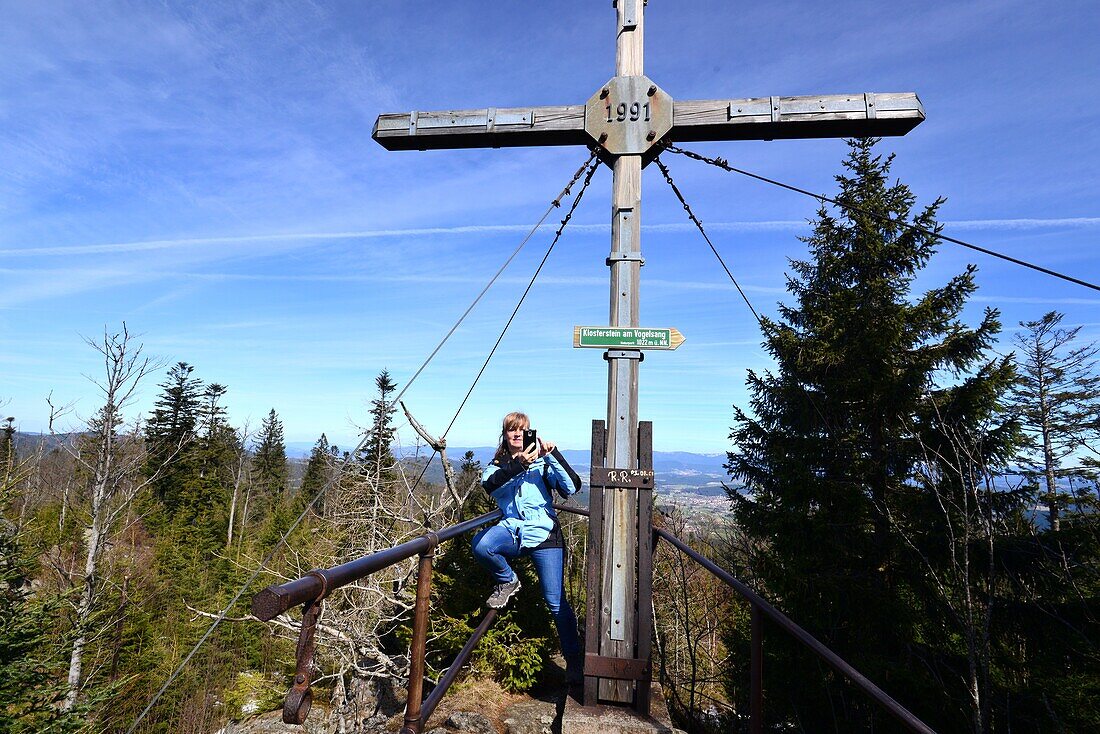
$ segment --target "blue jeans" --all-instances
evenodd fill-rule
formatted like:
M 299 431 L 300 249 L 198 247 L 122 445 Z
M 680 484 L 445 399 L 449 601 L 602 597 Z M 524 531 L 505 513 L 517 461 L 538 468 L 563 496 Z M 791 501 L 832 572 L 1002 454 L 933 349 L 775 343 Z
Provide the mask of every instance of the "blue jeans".
M 496 583 L 508 583 L 517 577 L 507 561 L 522 555 L 529 555 L 534 564 L 546 603 L 557 627 L 563 655 L 567 659 L 580 656 L 581 650 L 575 614 L 564 594 L 564 555 L 563 548 L 521 549 L 517 540 L 507 528 L 496 525 L 478 532 L 472 539 L 473 552 L 478 561 L 491 571 Z

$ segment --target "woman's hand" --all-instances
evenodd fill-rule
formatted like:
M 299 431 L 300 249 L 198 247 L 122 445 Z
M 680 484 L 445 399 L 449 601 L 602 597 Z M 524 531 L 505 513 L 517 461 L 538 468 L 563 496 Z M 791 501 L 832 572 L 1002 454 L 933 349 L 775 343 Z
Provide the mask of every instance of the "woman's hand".
M 523 451 L 513 454 L 512 458 L 521 462 L 524 466 L 528 466 L 541 456 L 539 453 L 539 447 L 535 444 L 533 444 Z
M 553 442 L 543 440 L 539 437 L 538 441 L 540 445 L 540 449 L 538 457 L 541 458 L 551 453 L 555 450 L 556 446 Z

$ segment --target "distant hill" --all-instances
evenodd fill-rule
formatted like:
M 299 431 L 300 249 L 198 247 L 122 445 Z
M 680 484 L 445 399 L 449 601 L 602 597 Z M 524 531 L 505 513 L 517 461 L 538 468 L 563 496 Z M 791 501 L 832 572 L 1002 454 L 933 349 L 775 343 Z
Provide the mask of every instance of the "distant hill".
M 81 434 L 77 433 L 51 434 L 17 432 L 14 435 L 14 442 L 17 453 L 23 456 L 31 454 L 42 448 L 47 452 L 73 443 Z
M 712 496 L 724 496 L 722 482 L 729 479 L 723 467 L 726 458 L 724 454 L 698 454 L 686 452 L 654 452 L 654 468 L 658 490 L 670 490 Z M 489 463 L 495 452 L 495 447 L 448 447 L 447 452 L 449 460 L 457 467 L 466 451 L 472 451 L 476 460 L 484 466 Z M 585 491 L 590 470 L 590 451 L 563 449 L 561 453 L 582 478 Z M 441 464 L 437 460 L 432 462 L 425 476 L 429 482 L 443 482 Z M 425 456 L 432 455 L 429 449 Z

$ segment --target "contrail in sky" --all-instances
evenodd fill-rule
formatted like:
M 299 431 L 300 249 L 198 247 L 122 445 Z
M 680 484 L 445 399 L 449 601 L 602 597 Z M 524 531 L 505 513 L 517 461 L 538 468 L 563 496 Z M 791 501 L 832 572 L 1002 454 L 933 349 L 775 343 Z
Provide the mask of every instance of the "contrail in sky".
M 330 232 L 281 233 L 230 236 L 149 240 L 129 242 L 66 246 L 53 246 L 0 249 L 0 256 L 9 257 L 32 256 L 69 256 L 154 251 L 180 248 L 267 242 L 299 242 L 325 240 L 348 240 L 419 236 L 508 233 L 524 233 L 530 229 L 530 224 L 507 224 L 503 225 L 474 225 L 443 227 L 385 229 Z M 1100 217 L 1079 217 L 1044 219 L 1028 218 L 944 221 L 945 228 L 960 230 L 1029 230 L 1059 228 L 1088 228 L 1100 226 Z M 708 229 L 719 231 L 775 231 L 802 230 L 809 226 L 808 222 L 799 220 L 707 222 Z M 686 232 L 693 226 L 688 223 L 658 223 L 643 226 L 643 230 L 653 232 Z M 588 232 L 607 232 L 609 224 L 572 224 L 570 230 Z

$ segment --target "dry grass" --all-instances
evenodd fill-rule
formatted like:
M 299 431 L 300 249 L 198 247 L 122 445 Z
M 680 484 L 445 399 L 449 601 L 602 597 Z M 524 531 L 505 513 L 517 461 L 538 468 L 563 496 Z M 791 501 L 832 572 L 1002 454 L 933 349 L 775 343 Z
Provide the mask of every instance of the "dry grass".
M 480 713 L 492 721 L 500 734 L 504 733 L 502 722 L 506 708 L 518 702 L 531 700 L 527 694 L 511 694 L 505 691 L 492 679 L 468 681 L 455 685 L 443 698 L 424 730 L 429 731 L 433 728 L 443 726 L 443 722 L 454 712 L 463 711 Z

